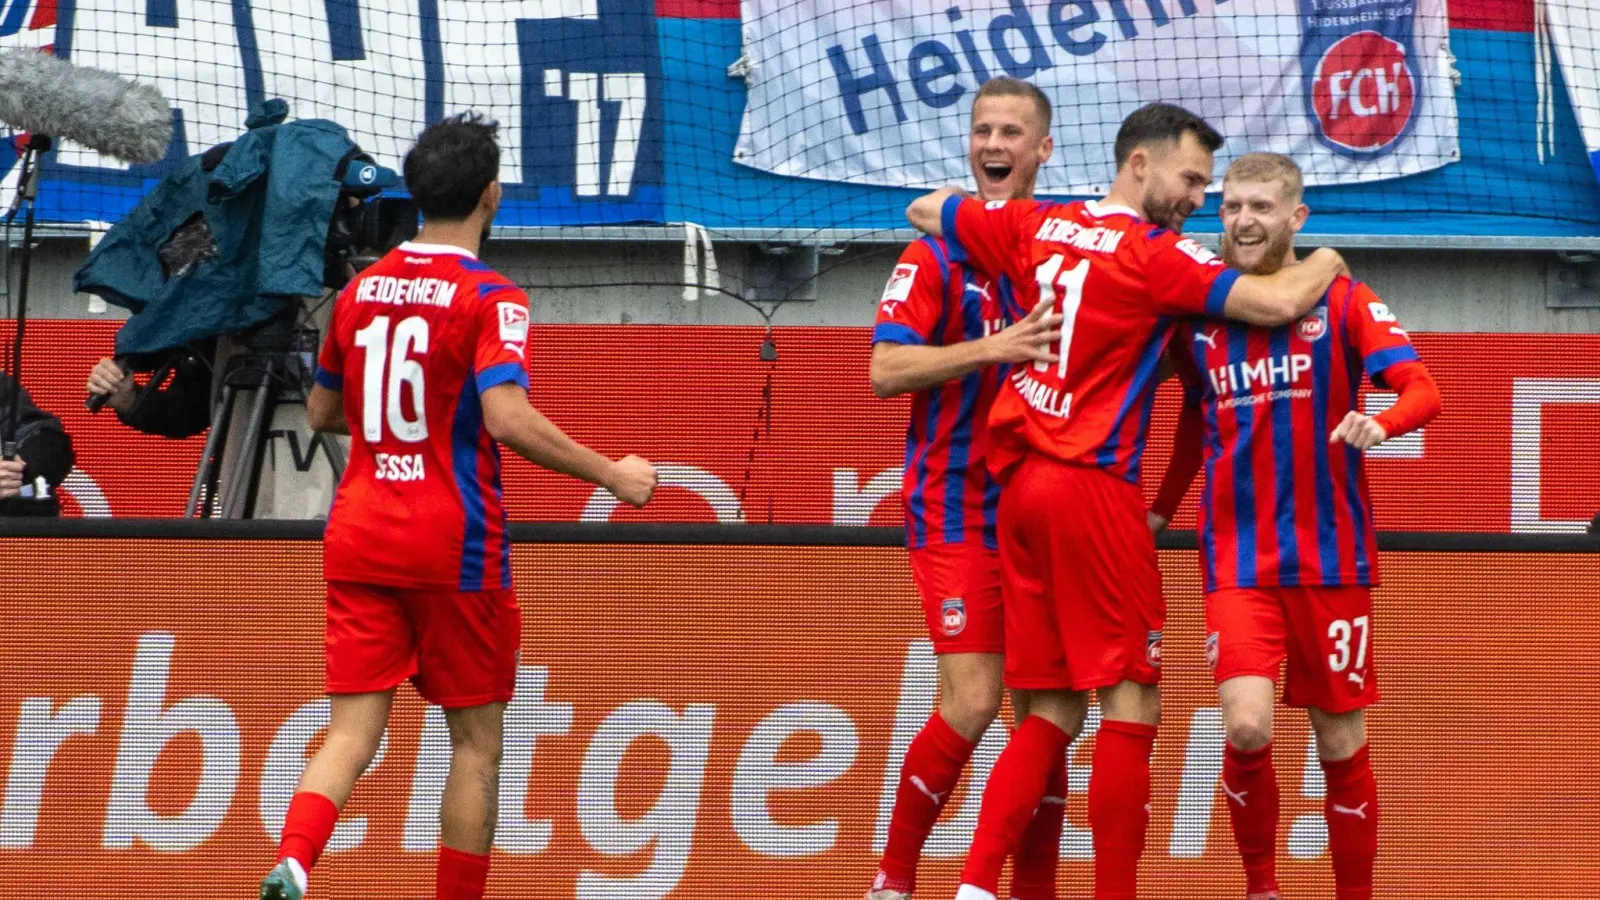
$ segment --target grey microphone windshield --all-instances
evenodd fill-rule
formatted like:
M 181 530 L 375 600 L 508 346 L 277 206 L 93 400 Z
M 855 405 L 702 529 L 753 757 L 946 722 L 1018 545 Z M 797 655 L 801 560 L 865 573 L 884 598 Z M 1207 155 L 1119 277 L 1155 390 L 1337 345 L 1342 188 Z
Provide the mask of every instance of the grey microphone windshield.
M 0 122 L 23 131 L 65 139 L 129 163 L 153 163 L 164 157 L 173 132 L 169 105 L 155 87 L 133 82 L 107 71 L 79 66 L 30 49 L 0 53 Z

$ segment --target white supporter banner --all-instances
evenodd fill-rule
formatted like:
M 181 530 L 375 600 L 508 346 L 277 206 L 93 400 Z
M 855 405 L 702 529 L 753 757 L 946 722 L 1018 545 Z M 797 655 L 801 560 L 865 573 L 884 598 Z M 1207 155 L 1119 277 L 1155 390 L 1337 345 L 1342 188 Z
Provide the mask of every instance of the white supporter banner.
M 966 133 L 972 99 L 981 82 L 1004 73 L 1037 84 L 1052 101 L 1057 152 L 1039 174 L 1038 190 L 1049 195 L 1103 192 L 1114 172 L 1112 145 L 1122 118 L 1148 102 L 1173 102 L 1202 115 L 1228 138 L 1218 163 L 1253 150 L 1289 154 L 1303 167 L 1309 186 L 1366 182 L 1420 173 L 1460 160 L 1446 0 L 967 0 L 938 9 L 885 0 L 742 0 L 747 99 L 735 161 L 781 175 L 866 184 L 926 188 L 969 182 Z
M 1542 46 L 1547 42 L 1563 78 L 1596 177 L 1600 179 L 1600 9 L 1537 0 L 1535 11 L 1536 40 Z M 1549 58 L 1540 56 L 1544 63 L 1537 75 L 1543 124 L 1549 122 L 1549 132 L 1553 134 L 1554 110 L 1552 67 Z

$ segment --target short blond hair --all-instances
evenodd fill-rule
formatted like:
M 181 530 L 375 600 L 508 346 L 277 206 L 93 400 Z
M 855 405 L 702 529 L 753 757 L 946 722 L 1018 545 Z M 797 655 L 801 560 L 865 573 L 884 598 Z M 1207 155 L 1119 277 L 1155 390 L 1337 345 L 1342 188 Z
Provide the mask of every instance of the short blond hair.
M 997 76 L 984 83 L 978 91 L 973 101 L 974 107 L 978 101 L 988 97 L 1018 97 L 1031 101 L 1040 124 L 1042 134 L 1049 135 L 1052 123 L 1052 106 L 1048 97 L 1042 90 L 1032 83 L 1009 76 Z
M 1252 152 L 1239 157 L 1228 168 L 1224 177 L 1224 185 L 1231 181 L 1257 183 L 1276 181 L 1282 185 L 1285 198 L 1294 203 L 1299 203 L 1303 197 L 1304 189 L 1302 171 L 1295 161 L 1286 155 L 1264 152 Z

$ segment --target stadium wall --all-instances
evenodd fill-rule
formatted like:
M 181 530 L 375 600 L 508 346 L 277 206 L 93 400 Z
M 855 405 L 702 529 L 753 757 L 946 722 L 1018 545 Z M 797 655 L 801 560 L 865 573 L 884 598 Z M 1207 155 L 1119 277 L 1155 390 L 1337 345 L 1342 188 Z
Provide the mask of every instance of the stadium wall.
M 732 297 L 707 290 L 696 302 L 683 300 L 683 249 L 681 243 L 507 241 L 491 244 L 484 258 L 530 291 L 535 322 L 563 324 L 761 325 L 761 315 Z M 1557 280 L 1565 267 L 1555 252 L 1353 249 L 1345 251 L 1354 271 L 1393 305 L 1409 328 L 1418 331 L 1600 333 L 1600 308 L 1551 308 L 1559 295 Z M 824 256 L 816 300 L 785 303 L 772 320 L 779 326 L 870 326 L 881 289 L 903 244 L 880 244 L 853 247 L 836 256 Z M 91 296 L 71 292 L 72 273 L 88 252 L 81 238 L 43 242 L 35 257 L 28 314 L 33 317 L 75 319 L 89 316 Z M 716 245 L 724 282 L 731 286 L 745 283 L 741 244 Z M 123 310 L 113 306 L 97 318 L 112 320 L 126 317 Z M 12 297 L 17 290 L 17 266 L 10 266 Z
M 933 665 L 897 535 L 865 529 L 632 530 L 613 526 L 518 526 L 513 557 L 525 621 L 518 693 L 508 716 L 501 819 L 489 896 L 709 900 L 757 883 L 774 900 L 851 896 L 871 874 L 885 833 L 897 762 L 934 701 Z M 41 896 L 108 900 L 158 876 L 164 898 L 244 896 L 267 865 L 296 774 L 327 720 L 321 689 L 321 587 L 316 526 L 251 523 L 13 523 L 0 523 L 0 569 L 8 573 L 0 631 L 0 746 L 8 783 L 0 809 L 0 876 Z M 1535 882 L 1548 900 L 1588 900 L 1600 894 L 1600 753 L 1595 742 L 1600 652 L 1591 603 L 1600 590 L 1591 539 L 1564 538 L 1422 541 L 1388 535 L 1372 647 L 1385 700 L 1369 719 L 1385 826 L 1376 879 L 1379 895 L 1437 900 L 1510 900 Z M 1217 783 L 1223 733 L 1203 655 L 1197 558 L 1177 535 L 1160 552 L 1169 600 L 1163 706 L 1143 881 L 1151 897 L 1237 897 L 1241 880 Z M 356 790 L 315 879 L 319 898 L 417 896 L 430 882 L 447 741 L 441 716 L 404 689 L 377 764 Z M 1283 715 L 1275 747 L 1285 814 L 1279 876 L 1299 897 L 1331 897 L 1320 771 L 1303 717 Z M 985 739 L 924 856 L 922 889 L 949 897 L 976 818 L 979 790 L 1005 737 L 998 726 Z M 1073 747 L 1061 883 L 1068 896 L 1083 894 L 1091 877 L 1085 796 L 1095 720 Z
M 610 454 L 637 452 L 666 466 L 666 487 L 646 511 L 621 508 L 580 483 L 507 458 L 505 480 L 509 512 L 513 520 L 894 525 L 900 522 L 900 468 L 910 399 L 878 400 L 868 384 L 869 330 L 865 327 L 786 327 L 775 332 L 776 361 L 760 359 L 761 327 L 637 325 L 536 325 L 529 340 L 533 402 L 578 439 Z M 1451 333 L 1417 333 L 1416 342 L 1444 392 L 1445 409 L 1438 421 L 1368 454 L 1379 528 L 1404 530 L 1514 532 L 1580 531 L 1600 509 L 1600 466 L 1595 465 L 1595 435 L 1600 433 L 1600 335 Z M 183 508 L 202 440 L 174 441 L 133 432 L 108 414 L 90 416 L 82 408 L 84 374 L 110 343 L 116 323 L 44 319 L 29 324 L 25 370 L 38 402 L 61 415 L 77 449 L 79 474 L 66 485 L 68 515 L 177 516 Z M 1166 463 L 1178 404 L 1175 385 L 1158 395 L 1143 481 L 1153 490 Z M 1374 412 L 1388 402 L 1384 395 L 1368 394 L 1363 407 Z M 310 448 L 291 445 L 294 456 L 312 464 Z M 1191 523 L 1194 490 L 1177 523 Z

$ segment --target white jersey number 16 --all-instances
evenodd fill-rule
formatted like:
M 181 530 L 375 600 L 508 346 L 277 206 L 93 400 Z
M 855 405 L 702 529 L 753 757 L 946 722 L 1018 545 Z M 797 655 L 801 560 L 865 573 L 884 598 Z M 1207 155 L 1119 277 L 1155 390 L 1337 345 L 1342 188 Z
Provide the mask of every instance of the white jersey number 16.
M 429 346 L 428 320 L 418 315 L 402 319 L 394 329 L 391 343 L 390 316 L 376 316 L 368 326 L 354 333 L 355 344 L 364 350 L 362 428 L 366 442 L 375 443 L 382 441 L 385 422 L 394 438 L 407 443 L 423 442 L 428 436 L 425 407 L 424 370 L 420 362 L 409 357 L 412 352 L 426 354 Z M 402 390 L 408 394 L 416 418 L 406 418 L 402 404 Z M 386 362 L 389 376 L 385 382 Z

